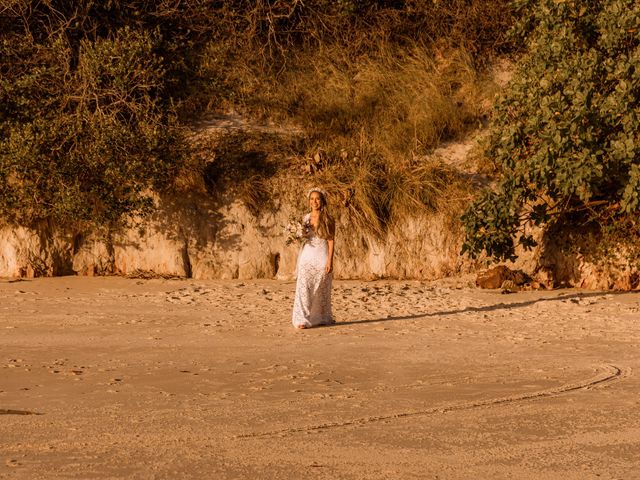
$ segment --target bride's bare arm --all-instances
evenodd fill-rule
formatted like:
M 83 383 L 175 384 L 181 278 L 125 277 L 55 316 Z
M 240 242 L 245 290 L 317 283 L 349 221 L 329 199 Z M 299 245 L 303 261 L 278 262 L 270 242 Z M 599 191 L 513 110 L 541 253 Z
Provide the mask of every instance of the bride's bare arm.
M 328 241 L 327 239 L 328 247 L 328 257 L 327 264 L 325 269 L 326 273 L 331 273 L 333 269 L 333 263 L 334 245 L 334 241 L 333 239 L 329 239 Z
M 335 223 L 332 222 L 329 226 L 329 232 L 330 236 L 327 240 L 328 246 L 328 257 L 327 264 L 325 269 L 326 273 L 331 273 L 333 269 L 334 246 L 335 228 Z

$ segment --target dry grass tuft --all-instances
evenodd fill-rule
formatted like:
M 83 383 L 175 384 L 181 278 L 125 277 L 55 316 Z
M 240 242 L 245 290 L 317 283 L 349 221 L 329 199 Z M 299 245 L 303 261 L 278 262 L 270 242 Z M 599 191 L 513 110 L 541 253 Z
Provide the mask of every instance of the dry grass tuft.
M 487 81 L 473 68 L 470 57 L 462 50 L 435 51 L 415 45 L 407 49 L 379 49 L 375 54 L 351 63 L 336 50 L 320 52 L 315 57 L 306 59 L 308 68 L 288 76 L 270 92 L 272 105 L 280 106 L 279 111 L 303 125 L 308 133 L 308 156 L 314 156 L 318 180 L 339 197 L 359 227 L 381 237 L 396 221 L 420 211 L 445 211 L 455 216 L 468 198 L 466 180 L 451 167 L 428 156 L 442 141 L 460 139 L 478 126 L 485 112 Z
M 322 183 L 347 211 L 357 227 L 380 237 L 397 222 L 418 212 L 447 212 L 452 218 L 457 216 L 468 197 L 468 181 L 452 167 L 430 155 L 441 142 L 461 139 L 481 123 L 492 87 L 474 67 L 470 56 L 462 49 L 438 49 L 415 45 L 403 48 L 391 48 L 382 43 L 376 50 L 352 62 L 348 53 L 337 47 L 323 49 L 311 55 L 296 57 L 277 81 L 263 79 L 253 107 L 265 117 L 303 126 L 305 135 L 284 141 L 282 136 L 245 132 L 238 132 L 219 138 L 206 150 L 211 158 L 201 163 L 205 187 L 209 192 L 223 188 L 234 190 L 252 212 L 258 215 L 261 208 L 268 207 L 274 178 L 305 170 L 309 183 Z M 245 78 L 245 91 L 257 88 L 255 75 Z M 291 157 L 297 157 L 300 161 L 292 163 Z

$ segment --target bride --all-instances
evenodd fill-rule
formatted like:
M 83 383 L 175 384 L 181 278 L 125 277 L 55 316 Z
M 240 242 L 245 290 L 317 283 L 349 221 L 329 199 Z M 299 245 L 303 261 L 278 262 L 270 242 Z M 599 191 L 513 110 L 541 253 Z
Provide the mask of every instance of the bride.
M 331 302 L 331 293 L 334 247 L 335 223 L 333 219 L 326 211 L 327 205 L 326 192 L 319 188 L 312 188 L 307 194 L 311 212 L 305 215 L 303 222 L 307 227 L 306 239 L 299 254 L 297 266 L 297 280 L 292 319 L 293 325 L 298 328 L 304 328 L 335 323 L 332 315 Z

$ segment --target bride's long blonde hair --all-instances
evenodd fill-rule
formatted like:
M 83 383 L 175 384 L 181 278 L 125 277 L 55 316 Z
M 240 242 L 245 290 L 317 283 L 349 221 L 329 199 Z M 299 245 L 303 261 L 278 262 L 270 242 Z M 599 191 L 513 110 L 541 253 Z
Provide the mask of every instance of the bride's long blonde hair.
M 319 194 L 320 198 L 320 208 L 318 221 L 318 225 L 316 229 L 316 234 L 319 238 L 326 239 L 333 239 L 335 232 L 335 222 L 334 220 L 327 210 L 327 204 L 326 192 L 319 188 L 311 188 L 307 194 L 307 200 L 310 200 L 311 194 L 315 192 Z

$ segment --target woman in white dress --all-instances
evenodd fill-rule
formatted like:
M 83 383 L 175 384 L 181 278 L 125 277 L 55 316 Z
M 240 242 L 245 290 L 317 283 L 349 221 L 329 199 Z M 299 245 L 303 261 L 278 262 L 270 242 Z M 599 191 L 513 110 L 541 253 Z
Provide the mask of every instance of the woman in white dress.
M 320 325 L 326 325 L 334 323 L 331 306 L 331 297 L 334 245 L 335 223 L 326 210 L 327 205 L 326 194 L 321 188 L 312 188 L 307 195 L 311 212 L 304 216 L 303 222 L 307 227 L 306 239 L 299 254 L 297 266 L 297 280 L 292 319 L 295 328 L 308 328 Z

